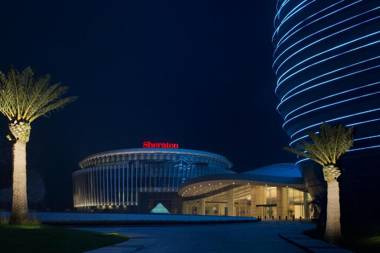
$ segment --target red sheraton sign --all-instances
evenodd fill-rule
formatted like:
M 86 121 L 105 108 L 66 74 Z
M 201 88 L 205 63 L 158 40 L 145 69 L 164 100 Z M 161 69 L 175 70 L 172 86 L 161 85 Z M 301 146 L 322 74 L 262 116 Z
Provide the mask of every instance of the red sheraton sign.
M 177 149 L 179 148 L 179 144 L 175 143 L 162 142 L 158 142 L 144 141 L 143 144 L 143 148 L 162 148 L 173 149 Z

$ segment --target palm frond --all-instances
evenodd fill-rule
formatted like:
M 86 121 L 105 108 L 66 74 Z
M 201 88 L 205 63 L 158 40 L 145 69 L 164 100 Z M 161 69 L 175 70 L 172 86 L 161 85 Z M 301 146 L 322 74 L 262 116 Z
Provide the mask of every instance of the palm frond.
M 52 111 L 61 108 L 74 101 L 77 97 L 68 97 L 62 98 L 66 93 L 69 88 L 58 83 L 50 86 L 50 77 L 47 75 L 36 79 L 32 70 L 29 66 L 20 72 L 15 69 L 11 68 L 7 74 L 0 73 L 0 112 L 6 116 L 11 122 L 18 121 L 24 121 L 30 123 L 42 116 L 47 114 Z
M 323 166 L 330 165 L 335 165 L 338 159 L 345 153 L 353 146 L 353 128 L 347 128 L 342 125 L 331 126 L 327 124 L 322 124 L 318 133 L 309 133 L 309 137 L 312 143 L 306 142 L 301 143 L 297 148 L 286 147 L 285 149 L 300 156 L 308 158 Z

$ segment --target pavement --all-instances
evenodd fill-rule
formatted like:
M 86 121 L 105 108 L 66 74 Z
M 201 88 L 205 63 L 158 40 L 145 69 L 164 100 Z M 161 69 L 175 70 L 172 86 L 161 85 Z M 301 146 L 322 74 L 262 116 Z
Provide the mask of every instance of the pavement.
M 284 239 L 293 244 L 303 249 L 307 252 L 314 253 L 350 253 L 351 251 L 343 249 L 332 244 L 323 241 L 310 238 L 310 237 L 303 234 L 291 234 L 293 233 L 281 234 L 280 232 L 279 236 Z
M 272 222 L 239 223 L 198 225 L 175 225 L 155 226 L 95 227 L 81 228 L 81 229 L 107 233 L 119 233 L 127 236 L 131 239 L 125 242 L 96 250 L 88 251 L 88 253 L 129 253 L 133 252 L 142 253 L 198 253 L 205 252 L 209 253 L 246 252 L 271 252 L 292 253 L 305 252 L 305 250 L 297 245 L 281 238 L 279 235 L 300 235 L 305 230 L 313 228 L 314 225 L 306 222 Z
M 251 217 L 225 216 L 193 215 L 171 214 L 143 214 L 109 213 L 91 213 L 69 212 L 30 212 L 30 216 L 37 219 L 44 224 L 57 225 L 68 225 L 95 226 L 114 225 L 112 226 L 129 225 L 141 225 L 154 224 L 158 225 L 171 224 L 199 224 L 206 223 L 204 224 L 219 223 L 252 222 L 257 222 L 257 218 Z M 0 212 L 0 218 L 10 216 L 10 212 Z

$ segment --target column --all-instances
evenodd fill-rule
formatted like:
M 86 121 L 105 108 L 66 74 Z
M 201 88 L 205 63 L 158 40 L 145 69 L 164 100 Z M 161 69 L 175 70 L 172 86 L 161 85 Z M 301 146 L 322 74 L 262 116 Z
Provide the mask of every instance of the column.
M 256 204 L 257 206 L 257 198 L 256 187 L 252 185 L 253 186 L 250 186 L 251 203 L 250 214 L 250 216 L 256 217 L 258 216 L 257 209 Z
M 277 204 L 278 216 L 281 216 L 281 219 L 285 219 L 286 216 L 288 216 L 288 188 L 286 187 L 277 187 Z
M 227 195 L 227 211 L 228 211 L 227 215 L 230 216 L 234 216 L 236 215 L 234 205 L 234 198 L 233 189 L 232 189 L 228 191 L 226 195 Z
M 192 201 L 184 201 L 183 204 L 183 209 L 184 207 L 183 212 L 185 214 L 192 214 L 192 207 L 194 204 L 194 202 Z
M 219 202 L 218 206 L 218 210 L 219 216 L 224 216 L 225 215 L 224 212 L 225 210 L 223 209 L 225 209 L 223 204 L 220 204 Z
M 187 203 L 184 201 L 182 201 L 182 214 L 188 214 L 188 213 L 187 210 L 188 212 L 187 207 Z
M 265 187 L 266 186 L 258 185 L 256 187 L 255 185 L 256 200 L 256 204 L 259 205 L 264 205 L 266 204 Z M 261 217 L 263 220 L 265 215 L 266 216 L 265 212 L 264 214 L 265 208 L 263 207 L 259 208 L 256 208 L 256 212 L 257 216 L 261 216 Z
M 200 210 L 199 214 L 201 215 L 205 215 L 205 210 L 206 206 L 205 203 L 205 199 L 202 198 L 200 201 L 200 207 L 199 212 Z
M 304 209 L 304 217 L 305 219 L 309 219 L 310 217 L 310 213 L 308 202 L 308 196 L 307 192 L 303 192 Z

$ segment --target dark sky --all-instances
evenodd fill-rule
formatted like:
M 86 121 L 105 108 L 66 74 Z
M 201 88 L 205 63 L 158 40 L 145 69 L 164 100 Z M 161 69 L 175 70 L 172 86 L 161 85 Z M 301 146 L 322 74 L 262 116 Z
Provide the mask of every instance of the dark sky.
M 0 69 L 4 71 L 11 65 L 21 69 L 29 65 L 39 74 L 50 73 L 54 80 L 70 86 L 70 94 L 80 96 L 78 101 L 48 118 L 34 122 L 29 150 L 29 169 L 36 171 L 41 175 L 47 187 L 46 206 L 53 208 L 71 207 L 71 172 L 78 169 L 77 163 L 80 159 L 92 153 L 114 149 L 140 147 L 143 140 L 178 142 L 183 148 L 199 149 L 216 152 L 227 156 L 235 165 L 238 172 L 273 163 L 292 161 L 293 157 L 282 150 L 288 139 L 281 128 L 281 120 L 275 109 L 276 99 L 273 92 L 274 78 L 271 68 L 272 47 L 271 43 L 272 23 L 275 1 L 242 1 L 219 0 L 167 1 L 163 0 L 141 1 L 77 1 L 8 1 L 1 6 Z M 10 150 L 6 143 L 2 141 L 3 154 Z M 3 122 L 0 134 L 4 136 L 7 131 Z M 1 170 L 7 171 L 8 163 L 3 163 Z M 0 180 L 2 188 L 7 180 Z

